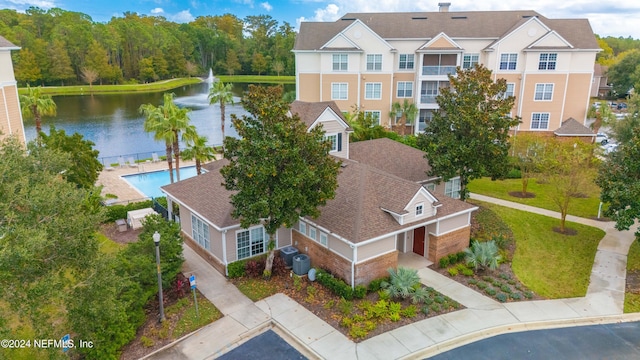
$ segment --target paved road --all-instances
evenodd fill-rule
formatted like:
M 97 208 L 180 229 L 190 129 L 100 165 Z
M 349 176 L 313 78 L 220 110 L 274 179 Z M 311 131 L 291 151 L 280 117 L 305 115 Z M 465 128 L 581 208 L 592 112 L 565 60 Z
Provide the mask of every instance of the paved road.
M 430 358 L 432 360 L 467 359 L 481 360 L 512 359 L 577 359 L 583 360 L 588 359 L 640 359 L 640 322 L 575 327 L 546 330 L 540 330 L 500 335 L 457 348 Z
M 241 360 L 256 359 L 267 360 L 271 359 L 276 360 L 299 360 L 307 359 L 272 330 L 269 330 L 253 338 L 240 346 L 218 358 L 220 360 Z

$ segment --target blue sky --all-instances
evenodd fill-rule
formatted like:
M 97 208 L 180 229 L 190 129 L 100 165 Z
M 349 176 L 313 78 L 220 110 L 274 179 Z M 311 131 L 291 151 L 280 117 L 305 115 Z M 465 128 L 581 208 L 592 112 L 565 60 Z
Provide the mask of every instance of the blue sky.
M 30 6 L 35 6 L 45 9 L 57 7 L 67 10 L 82 12 L 91 16 L 94 21 L 107 22 L 112 16 L 120 16 L 127 11 L 148 15 L 160 15 L 177 22 L 188 22 L 199 16 L 231 13 L 241 18 L 250 15 L 268 14 L 280 22 L 287 21 L 296 29 L 300 21 L 333 21 L 348 12 L 421 11 L 437 11 L 439 2 L 451 2 L 450 11 L 504 10 L 535 10 L 548 18 L 588 18 L 595 32 L 603 36 L 631 36 L 640 40 L 640 0 L 621 0 L 521 0 L 517 1 L 497 0 L 315 0 L 0 0 L 0 9 L 8 8 L 22 11 Z

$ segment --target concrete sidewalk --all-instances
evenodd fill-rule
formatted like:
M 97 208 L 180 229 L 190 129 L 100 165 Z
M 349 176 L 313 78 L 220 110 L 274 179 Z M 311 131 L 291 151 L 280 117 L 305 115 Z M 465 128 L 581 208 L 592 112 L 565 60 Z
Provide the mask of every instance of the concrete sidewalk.
M 385 333 L 359 343 L 355 343 L 298 303 L 280 293 L 254 303 L 241 294 L 228 280 L 185 245 L 185 275 L 196 274 L 199 290 L 226 316 L 145 358 L 152 359 L 212 359 L 240 346 L 243 342 L 267 329 L 272 328 L 306 357 L 324 359 L 401 359 L 424 358 L 482 339 L 500 334 L 529 330 L 633 321 L 640 321 L 640 314 L 622 314 L 626 273 L 626 255 L 630 245 L 634 240 L 633 230 L 621 232 L 615 230 L 612 223 L 574 217 L 567 219 L 572 221 L 598 227 L 606 231 L 606 235 L 600 243 L 594 262 L 589 288 L 585 297 L 577 298 L 500 303 L 454 281 L 426 267 L 419 269 L 418 273 L 423 283 L 464 305 L 466 309 L 427 319 Z M 472 198 L 539 214 L 559 218 L 558 213 L 497 199 L 472 194 Z

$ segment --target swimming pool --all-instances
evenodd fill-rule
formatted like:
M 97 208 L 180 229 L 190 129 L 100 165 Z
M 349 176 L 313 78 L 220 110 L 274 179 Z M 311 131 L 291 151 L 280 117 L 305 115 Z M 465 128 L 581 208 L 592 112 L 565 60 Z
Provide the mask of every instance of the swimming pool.
M 166 195 L 159 189 L 162 186 L 170 184 L 170 176 L 168 170 L 161 170 L 159 171 L 148 172 L 122 176 L 123 179 L 132 186 L 147 197 L 161 197 Z M 196 176 L 196 170 L 195 166 L 189 166 L 187 167 L 180 167 L 180 179 L 183 180 Z M 174 181 L 176 181 L 176 172 L 174 168 L 173 172 L 174 174 Z

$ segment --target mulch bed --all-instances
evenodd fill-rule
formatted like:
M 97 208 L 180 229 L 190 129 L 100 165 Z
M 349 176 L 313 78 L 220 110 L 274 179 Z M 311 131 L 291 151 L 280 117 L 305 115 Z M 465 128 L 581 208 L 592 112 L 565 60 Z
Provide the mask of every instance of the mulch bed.
M 102 224 L 99 231 L 112 240 L 117 243 L 123 244 L 127 244 L 138 240 L 138 236 L 142 231 L 142 229 L 135 229 L 137 230 L 129 229 L 121 233 L 115 223 L 108 223 L 106 224 Z
M 534 198 L 536 197 L 536 193 L 526 192 L 524 194 L 520 191 L 511 191 L 513 192 L 508 192 L 509 195 L 513 197 L 520 198 Z

